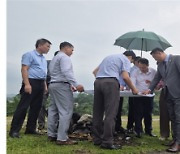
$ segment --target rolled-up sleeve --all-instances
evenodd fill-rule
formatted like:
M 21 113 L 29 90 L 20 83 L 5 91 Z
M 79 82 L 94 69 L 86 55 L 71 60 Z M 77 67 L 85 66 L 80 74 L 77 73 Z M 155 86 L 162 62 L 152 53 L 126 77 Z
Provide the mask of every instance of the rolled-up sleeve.
M 32 57 L 30 53 L 25 53 L 22 57 L 21 64 L 23 65 L 30 66 L 32 62 L 33 58 L 32 60 Z

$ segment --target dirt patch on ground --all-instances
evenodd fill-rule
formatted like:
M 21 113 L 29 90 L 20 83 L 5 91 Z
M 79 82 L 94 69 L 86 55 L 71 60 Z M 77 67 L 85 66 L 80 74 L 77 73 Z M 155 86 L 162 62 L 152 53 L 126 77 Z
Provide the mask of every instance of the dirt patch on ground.
M 114 144 L 124 146 L 124 145 L 133 146 L 137 146 L 141 144 L 139 143 L 134 142 L 134 137 L 123 134 L 116 134 L 114 137 Z M 70 134 L 69 137 L 74 140 L 78 141 L 82 141 L 86 140 L 91 142 L 92 140 L 92 138 L 90 134 L 76 133 L 72 133 L 74 134 Z
M 73 150 L 73 153 L 76 154 L 92 154 L 90 150 L 78 149 L 77 150 Z
M 116 134 L 116 136 L 114 136 L 114 144 L 121 145 L 122 146 L 126 145 L 131 146 L 137 146 L 140 144 L 135 142 L 134 141 L 134 137 L 132 136 L 130 136 L 126 134 L 127 135 L 123 134 Z

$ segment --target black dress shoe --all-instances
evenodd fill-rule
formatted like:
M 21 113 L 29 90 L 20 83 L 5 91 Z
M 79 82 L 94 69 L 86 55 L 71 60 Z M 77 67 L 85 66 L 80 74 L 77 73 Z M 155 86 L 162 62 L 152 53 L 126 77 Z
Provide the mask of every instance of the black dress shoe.
M 38 135 L 42 135 L 39 133 L 34 130 L 35 131 L 26 130 L 25 133 L 26 134 Z
M 145 134 L 150 136 L 152 137 L 156 137 L 158 136 L 152 133 L 145 133 Z
M 57 140 L 57 137 L 48 136 L 48 141 L 52 142 Z
M 9 135 L 10 137 L 15 138 L 20 138 L 19 133 L 17 132 L 10 132 Z
M 100 147 L 104 149 L 116 150 L 121 149 L 121 146 L 119 145 L 102 145 L 102 143 Z
M 176 153 L 174 152 L 179 152 L 180 150 L 180 145 L 177 143 L 173 143 L 175 144 L 171 146 L 171 147 L 166 150 L 166 151 Z
M 166 146 L 170 146 L 174 145 L 175 141 L 173 140 L 167 143 L 162 144 Z

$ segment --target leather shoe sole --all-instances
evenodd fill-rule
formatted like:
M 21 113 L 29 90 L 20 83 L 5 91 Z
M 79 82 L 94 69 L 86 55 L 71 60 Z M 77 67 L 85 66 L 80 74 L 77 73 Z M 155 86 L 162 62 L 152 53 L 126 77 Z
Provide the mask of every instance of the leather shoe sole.
M 150 133 L 146 133 L 146 135 L 153 137 L 157 137 L 157 135 Z
M 67 141 L 63 141 L 57 140 L 56 143 L 58 145 L 74 145 L 79 143 L 76 141 L 75 141 L 68 139 Z
M 48 141 L 52 142 L 57 140 L 57 138 L 55 137 L 48 136 Z
M 102 145 L 100 146 L 103 150 L 104 149 L 116 150 L 121 149 L 121 146 L 119 145 Z
M 177 152 L 180 152 L 180 146 L 173 146 L 165 151 L 175 153 Z

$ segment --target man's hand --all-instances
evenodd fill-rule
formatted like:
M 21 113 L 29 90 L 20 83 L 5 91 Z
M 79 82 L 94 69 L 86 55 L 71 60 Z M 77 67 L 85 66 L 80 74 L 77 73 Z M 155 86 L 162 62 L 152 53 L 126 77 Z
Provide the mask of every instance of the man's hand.
M 48 89 L 46 83 L 45 85 L 44 94 L 47 94 L 48 93 Z
M 124 91 L 124 86 L 120 86 L 120 91 Z
M 136 89 L 132 89 L 132 93 L 135 95 L 137 95 L 139 91 L 135 88 Z
M 76 87 L 75 87 L 71 85 L 71 89 L 74 93 L 75 92 L 77 91 Z
M 82 85 L 78 85 L 76 88 L 78 92 L 83 92 L 84 91 L 84 87 Z
M 31 94 L 32 92 L 32 88 L 30 84 L 26 84 L 24 88 L 25 92 Z
M 150 84 L 152 82 L 149 80 L 145 80 L 146 85 L 147 84 Z
M 149 89 L 144 91 L 143 90 L 142 94 L 146 95 L 151 93 L 151 90 Z

